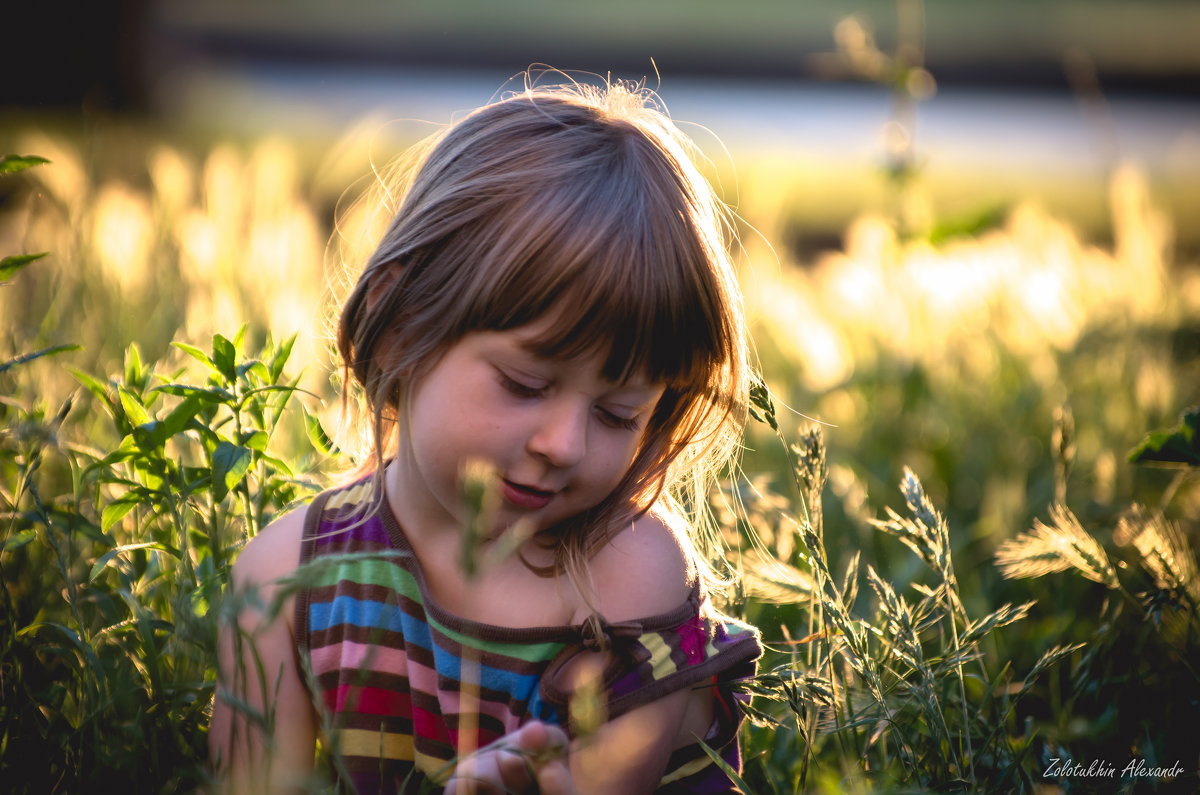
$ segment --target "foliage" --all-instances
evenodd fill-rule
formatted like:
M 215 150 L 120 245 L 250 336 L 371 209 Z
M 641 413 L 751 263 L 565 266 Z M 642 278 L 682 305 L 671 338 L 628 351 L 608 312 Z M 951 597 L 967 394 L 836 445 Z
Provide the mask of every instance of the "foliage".
M 1052 505 L 1050 521 L 999 545 L 995 559 L 1006 578 L 1029 578 L 1071 570 L 1123 597 L 1105 604 L 1085 641 L 1047 646 L 1026 671 L 995 649 L 1004 647 L 998 630 L 1027 621 L 1036 602 L 1006 603 L 975 619 L 967 609 L 955 570 L 949 524 L 931 503 L 918 478 L 907 468 L 901 485 L 909 515 L 886 508 L 886 518 L 870 524 L 903 542 L 933 576 L 928 584 L 912 582 L 913 602 L 869 563 L 865 577 L 876 599 L 866 608 L 860 595 L 861 551 L 854 554 L 839 578 L 830 570 L 820 501 L 828 476 L 822 431 L 814 427 L 788 452 L 799 508 L 759 483 L 749 490 L 729 483 L 725 499 L 742 502 L 748 523 L 738 537 L 755 541 L 764 528 L 773 548 L 763 544 L 745 558 L 748 595 L 779 607 L 758 616 L 765 626 L 798 603 L 806 607 L 808 633 L 798 640 L 782 622 L 783 640 L 749 691 L 758 696 L 747 748 L 758 757 L 747 773 L 754 791 L 805 791 L 815 785 L 831 791 L 923 791 L 1032 792 L 1051 785 L 1069 790 L 1080 782 L 1062 774 L 1062 761 L 1098 760 L 1116 768 L 1113 791 L 1184 791 L 1195 784 L 1196 773 L 1178 765 L 1191 751 L 1185 738 L 1200 706 L 1200 678 L 1192 662 L 1200 649 L 1200 574 L 1188 534 L 1157 510 L 1132 505 L 1115 520 L 1114 542 L 1134 554 L 1119 562 L 1063 503 Z M 1039 700 L 1036 692 L 1065 660 L 1070 662 L 1069 687 L 1058 709 L 1060 727 L 1018 722 L 1023 699 Z M 1063 411 L 1054 434 L 1058 478 L 1068 477 L 1074 442 L 1070 412 Z M 769 392 L 760 383 L 752 392 L 752 415 L 784 440 Z M 1149 768 L 1172 768 L 1175 775 L 1138 780 L 1123 770 L 1126 761 Z M 1187 431 L 1150 433 L 1130 459 Z M 1064 716 L 1088 717 L 1088 731 L 1068 735 L 1060 731 Z M 1163 497 L 1169 502 L 1194 472 L 1184 471 Z M 780 542 L 790 532 L 803 543 Z
M 184 369 L 161 370 L 143 362 L 135 345 L 128 348 L 123 372 L 105 379 L 75 370 L 83 389 L 51 409 L 25 381 L 2 406 L 5 429 L 0 438 L 3 538 L 0 559 L 5 587 L 0 645 L 0 727 L 0 770 L 9 792 L 93 791 L 119 779 L 134 791 L 192 791 L 201 782 L 214 675 L 217 604 L 233 557 L 240 546 L 277 512 L 315 489 L 297 460 L 290 464 L 273 451 L 276 432 L 297 388 L 284 374 L 293 340 L 268 345 L 257 358 L 243 356 L 241 333 L 232 340 L 216 334 L 210 352 L 179 346 L 203 366 L 204 381 L 187 382 Z M 94 416 L 105 417 L 104 427 L 87 427 Z
M 982 617 L 972 618 L 964 604 L 954 567 L 948 523 L 931 504 L 916 476 L 908 470 L 901 485 L 910 516 L 891 511 L 874 526 L 908 545 L 933 575 L 933 585 L 913 584 L 914 602 L 869 564 L 864 576 L 876 598 L 872 609 L 862 610 L 860 555 L 854 554 L 841 577 L 835 576 L 828 562 L 820 504 L 828 473 L 821 431 L 813 428 L 791 449 L 793 478 L 802 501 L 799 518 L 776 499 L 772 508 L 784 508 L 782 520 L 804 543 L 794 554 L 801 569 L 778 557 L 757 564 L 751 583 L 790 581 L 804 584 L 809 632 L 800 640 L 786 639 L 790 650 L 776 655 L 775 663 L 759 676 L 750 690 L 775 709 L 756 707 L 750 746 L 761 754 L 762 791 L 804 791 L 831 769 L 846 779 L 883 788 L 900 784 L 926 791 L 1008 791 L 1029 789 L 1035 773 L 1030 741 L 1008 731 L 1015 706 L 1048 668 L 1081 646 L 1050 647 L 1019 680 L 1007 664 L 994 671 L 983 649 L 994 631 L 1024 619 L 1033 603 L 1005 604 Z M 774 408 L 765 390 L 757 389 L 755 415 L 777 428 Z
M 1172 765 L 1194 753 L 1193 743 L 1184 740 L 1200 711 L 1200 675 L 1194 663 L 1200 653 L 1200 581 L 1194 527 L 1169 517 L 1167 511 L 1186 482 L 1195 480 L 1198 468 L 1173 452 L 1159 458 L 1158 452 L 1187 432 L 1189 418 L 1197 416 L 1197 407 L 1188 410 L 1175 433 L 1160 431 L 1149 434 L 1130 454 L 1131 462 L 1156 464 L 1165 461 L 1181 467 L 1157 506 L 1134 504 L 1087 530 L 1071 509 L 1059 502 L 1050 507 L 1051 523 L 1035 522 L 1033 529 L 1005 542 L 997 550 L 997 564 L 1007 578 L 1028 578 L 1070 571 L 1102 587 L 1115 598 L 1102 600 L 1095 616 L 1079 616 L 1095 622 L 1094 643 L 1072 671 L 1070 686 L 1061 708 L 1064 714 L 1097 715 L 1086 734 L 1067 735 L 1054 744 L 1055 752 L 1069 758 L 1114 758 L 1123 745 L 1152 767 Z M 1195 772 L 1176 784 L 1179 788 L 1195 786 Z
M 1114 240 L 1097 245 L 1030 205 L 932 224 L 927 236 L 866 216 L 849 228 L 843 249 L 812 263 L 787 260 L 772 279 L 747 265 L 747 282 L 769 285 L 757 298 L 756 341 L 773 389 L 756 386 L 744 475 L 729 483 L 717 510 L 743 576 L 735 609 L 762 628 L 770 645 L 745 738 L 745 788 L 753 792 L 1079 789 L 1080 780 L 1043 776 L 1049 758 L 1191 764 L 1195 749 L 1182 747 L 1200 707 L 1196 674 L 1195 556 L 1200 499 L 1194 474 L 1195 410 L 1166 425 L 1200 393 L 1195 270 L 1168 260 L 1168 234 L 1134 171 L 1113 175 Z M 299 384 L 285 369 L 314 359 L 301 338 L 258 346 L 271 329 L 296 328 L 287 312 L 318 303 L 309 292 L 322 283 L 317 247 L 272 244 L 321 238 L 313 229 L 326 209 L 277 147 L 263 144 L 246 157 L 223 144 L 195 163 L 185 153 L 154 146 L 144 181 L 93 174 L 60 145 L 52 166 L 27 173 L 31 199 L 9 202 L 26 251 L 2 261 L 5 328 L 14 343 L 0 360 L 0 570 L 4 583 L 0 645 L 0 775 L 14 792 L 91 790 L 118 776 L 136 791 L 188 791 L 201 781 L 214 676 L 215 600 L 238 548 L 272 516 L 316 489 L 323 456 L 336 450 L 314 415 L 294 411 Z M 782 404 L 800 406 L 827 425 L 800 434 Z M 232 317 L 257 318 L 245 331 L 194 347 Z M 773 240 L 787 217 L 768 210 L 747 220 Z M 1173 782 L 1142 780 L 1136 791 L 1170 791 Z M 899 479 L 905 508 L 887 507 Z M 1174 787 L 1195 787 L 1194 767 Z
M 1200 420 L 1200 407 L 1194 407 L 1183 414 L 1176 428 L 1169 431 L 1159 431 L 1151 434 L 1130 453 L 1130 460 L 1135 463 L 1183 464 L 1192 467 L 1200 467 L 1200 436 L 1197 431 Z

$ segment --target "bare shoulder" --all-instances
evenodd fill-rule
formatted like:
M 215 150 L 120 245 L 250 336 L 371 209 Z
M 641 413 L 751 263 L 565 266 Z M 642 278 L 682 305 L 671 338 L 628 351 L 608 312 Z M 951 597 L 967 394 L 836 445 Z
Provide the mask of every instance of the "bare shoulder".
M 230 601 L 237 618 L 220 622 L 218 675 L 209 734 L 210 753 L 223 793 L 276 792 L 312 769 L 317 722 L 298 661 L 293 622 L 294 595 L 276 602 L 277 580 L 292 573 L 298 566 L 305 510 L 292 511 L 271 523 L 246 545 L 233 566 Z M 252 716 L 270 715 L 265 721 Z
M 654 510 L 638 518 L 598 551 L 589 564 L 597 595 L 597 610 L 611 623 L 657 615 L 674 610 L 686 602 L 696 577 L 695 565 L 684 550 L 688 548 L 681 535 L 687 530 L 666 514 Z
M 298 508 L 274 520 L 247 544 L 240 554 L 233 567 L 233 582 L 238 587 L 267 585 L 294 572 L 299 563 L 300 550 L 306 512 L 306 508 Z

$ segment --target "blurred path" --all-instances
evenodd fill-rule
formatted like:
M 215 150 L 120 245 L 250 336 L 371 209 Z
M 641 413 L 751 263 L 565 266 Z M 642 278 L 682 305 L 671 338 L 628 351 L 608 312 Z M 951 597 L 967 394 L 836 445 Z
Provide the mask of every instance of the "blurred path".
M 1040 170 L 1094 169 L 1115 156 L 1135 157 L 1153 172 L 1178 169 L 1200 175 L 1200 103 L 1117 97 L 1089 107 L 1070 97 L 1011 91 L 975 92 L 952 86 L 919 105 L 917 142 L 939 158 L 963 164 L 998 164 Z M 476 107 L 511 85 L 502 74 L 478 71 L 436 70 L 391 71 L 266 65 L 209 69 L 182 76 L 163 90 L 160 105 L 170 118 L 184 123 L 213 122 L 240 132 L 298 132 L 336 137 L 361 118 L 416 120 L 439 124 L 454 114 Z M 677 120 L 705 125 L 734 151 L 809 154 L 862 161 L 880 155 L 879 129 L 888 119 L 890 97 L 884 89 L 868 85 L 827 85 L 792 82 L 698 80 L 666 76 L 659 91 Z
M 1181 245 L 1200 248 L 1200 232 L 1187 220 L 1200 214 L 1200 103 L 1183 99 L 1159 100 L 1121 96 L 1084 102 L 1065 94 L 991 90 L 975 92 L 956 85 L 919 104 L 914 142 L 927 181 L 951 201 L 949 212 L 965 212 L 982 203 L 1075 191 L 1066 203 L 1082 223 L 1103 225 L 1107 207 L 1105 185 L 1114 165 L 1130 160 L 1142 166 L 1161 200 L 1170 207 Z M 215 131 L 254 134 L 278 133 L 317 140 L 336 140 L 355 125 L 398 144 L 483 103 L 504 90 L 520 88 L 498 72 L 443 69 L 402 70 L 242 64 L 238 66 L 212 66 L 174 76 L 159 95 L 158 108 L 170 122 Z M 865 205 L 862 196 L 874 190 L 878 199 L 883 127 L 889 119 L 889 92 L 874 85 L 695 79 L 665 75 L 659 91 L 675 119 L 709 129 L 731 152 L 727 157 L 702 129 L 690 128 L 702 147 L 719 165 L 732 159 L 740 167 L 761 157 L 784 158 L 776 163 L 809 175 L 824 195 L 806 198 L 818 213 L 825 209 L 831 229 Z

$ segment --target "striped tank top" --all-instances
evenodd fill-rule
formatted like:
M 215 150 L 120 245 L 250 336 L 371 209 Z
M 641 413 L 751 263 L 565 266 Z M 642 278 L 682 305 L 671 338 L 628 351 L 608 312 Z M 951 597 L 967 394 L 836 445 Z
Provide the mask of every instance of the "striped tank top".
M 299 574 L 307 586 L 296 594 L 296 639 L 323 726 L 323 746 L 340 789 L 365 793 L 432 792 L 452 774 L 457 756 L 486 745 L 533 719 L 573 728 L 568 718 L 568 694 L 554 687 L 554 672 L 577 652 L 604 646 L 610 651 L 599 698 L 609 719 L 682 688 L 710 686 L 714 693 L 714 723 L 705 741 L 735 769 L 741 769 L 737 733 L 743 715 L 732 682 L 752 676 L 762 649 L 756 629 L 737 621 L 714 617 L 696 588 L 689 601 L 670 613 L 604 627 L 602 642 L 582 626 L 511 628 L 478 623 L 448 613 L 432 599 L 421 568 L 401 528 L 386 507 L 363 518 L 376 497 L 370 478 L 319 495 L 307 511 Z M 733 788 L 730 780 L 697 743 L 673 752 L 658 792 L 722 793 Z

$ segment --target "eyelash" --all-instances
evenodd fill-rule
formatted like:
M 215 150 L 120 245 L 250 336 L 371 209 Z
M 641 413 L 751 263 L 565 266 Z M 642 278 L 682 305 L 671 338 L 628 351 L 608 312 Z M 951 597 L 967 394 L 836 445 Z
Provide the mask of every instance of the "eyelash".
M 635 431 L 640 430 L 641 425 L 639 417 L 626 417 L 618 415 L 604 409 L 600 409 L 601 421 L 613 428 L 628 431 Z
M 525 399 L 533 399 L 541 396 L 546 392 L 547 387 L 533 387 L 516 380 L 500 372 L 500 382 L 504 389 L 514 396 Z M 624 417 L 601 408 L 600 413 L 601 421 L 611 427 L 622 430 L 633 431 L 641 430 L 641 419 L 637 417 Z
M 523 398 L 534 398 L 539 397 L 546 391 L 546 387 L 533 387 L 511 378 L 503 373 L 500 373 L 500 380 L 503 387 L 509 392 L 515 396 Z

